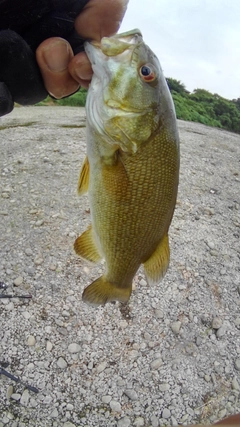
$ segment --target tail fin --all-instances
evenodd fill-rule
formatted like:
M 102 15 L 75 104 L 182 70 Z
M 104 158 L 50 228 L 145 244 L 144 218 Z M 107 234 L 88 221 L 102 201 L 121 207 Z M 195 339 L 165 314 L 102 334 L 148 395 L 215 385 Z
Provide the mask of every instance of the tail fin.
M 108 302 L 114 301 L 127 302 L 130 297 L 132 289 L 131 286 L 124 288 L 117 287 L 116 285 L 109 282 L 107 280 L 104 276 L 102 276 L 96 280 L 89 285 L 84 291 L 82 297 L 83 301 L 91 305 L 97 306 L 100 305 L 104 305 Z

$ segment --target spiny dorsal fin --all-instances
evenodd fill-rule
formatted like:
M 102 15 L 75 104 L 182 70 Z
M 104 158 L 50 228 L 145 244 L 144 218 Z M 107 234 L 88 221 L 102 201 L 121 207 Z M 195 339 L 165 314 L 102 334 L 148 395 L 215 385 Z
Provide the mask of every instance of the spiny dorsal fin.
M 94 263 L 98 263 L 102 258 L 95 243 L 93 235 L 92 226 L 90 225 L 88 229 L 79 236 L 76 240 L 74 244 L 74 248 L 76 253 L 81 257 L 89 261 Z
M 85 158 L 80 171 L 80 174 L 78 182 L 78 193 L 80 197 L 82 195 L 88 191 L 89 181 L 90 166 L 89 164 L 88 157 L 85 157 Z
M 83 301 L 91 305 L 95 306 L 104 305 L 108 302 L 114 301 L 127 302 L 130 297 L 132 289 L 131 290 L 131 285 L 125 288 L 119 287 L 115 284 L 109 282 L 105 277 L 106 276 L 102 276 L 96 280 L 89 285 L 84 291 L 82 297 Z
M 160 242 L 157 248 L 151 256 L 144 264 L 144 269 L 149 283 L 158 283 L 164 276 L 167 270 L 169 264 L 170 256 L 170 252 L 168 238 L 168 234 L 165 234 L 163 238 Z

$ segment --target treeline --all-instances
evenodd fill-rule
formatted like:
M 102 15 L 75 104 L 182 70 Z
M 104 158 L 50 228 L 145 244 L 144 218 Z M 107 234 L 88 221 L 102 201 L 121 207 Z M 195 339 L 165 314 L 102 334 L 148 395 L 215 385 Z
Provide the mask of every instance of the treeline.
M 233 100 L 229 100 L 222 97 L 217 94 L 213 94 L 204 89 L 196 89 L 191 93 L 187 91 L 185 85 L 176 79 L 166 78 L 167 82 L 173 98 L 175 106 L 177 118 L 188 121 L 200 122 L 207 125 L 221 128 L 238 133 L 240 133 L 240 98 Z
M 221 128 L 238 133 L 240 133 L 240 98 L 233 100 L 228 100 L 222 97 L 217 94 L 213 94 L 204 89 L 196 89 L 191 93 L 187 91 L 185 85 L 176 79 L 170 78 L 166 78 L 167 82 L 173 98 L 176 110 L 177 118 L 182 120 L 198 122 L 211 126 Z M 54 100 L 49 97 L 38 105 L 54 105 L 77 106 L 85 106 L 86 101 L 87 91 L 81 88 L 78 92 L 69 97 L 64 98 L 60 100 Z

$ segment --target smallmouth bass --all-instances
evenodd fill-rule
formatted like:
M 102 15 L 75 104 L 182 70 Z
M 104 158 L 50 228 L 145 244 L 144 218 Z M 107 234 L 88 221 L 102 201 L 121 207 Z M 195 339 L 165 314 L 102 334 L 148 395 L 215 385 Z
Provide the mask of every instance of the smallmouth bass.
M 74 246 L 76 253 L 88 261 L 95 262 L 105 259 L 105 273 L 86 288 L 83 293 L 83 300 L 93 305 L 103 305 L 107 302 L 114 301 L 128 302 L 132 291 L 132 279 L 142 263 L 149 282 L 157 283 L 165 274 L 168 267 L 170 254 L 168 239 L 168 231 L 175 207 L 179 175 L 179 140 L 174 105 L 158 59 L 145 43 L 139 30 L 133 30 L 125 33 L 103 38 L 100 43 L 86 42 L 85 48 L 94 72 L 86 103 L 87 131 L 87 156 L 81 169 L 78 186 L 79 195 L 88 192 L 92 223 L 86 231 L 76 239 Z

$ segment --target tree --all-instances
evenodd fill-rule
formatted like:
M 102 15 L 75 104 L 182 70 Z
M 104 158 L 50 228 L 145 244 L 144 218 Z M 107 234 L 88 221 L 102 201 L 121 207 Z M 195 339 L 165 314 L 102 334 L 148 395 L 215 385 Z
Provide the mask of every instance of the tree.
M 178 80 L 171 78 L 166 78 L 167 83 L 171 92 L 174 91 L 181 94 L 187 94 L 189 93 L 186 89 L 185 85 Z

